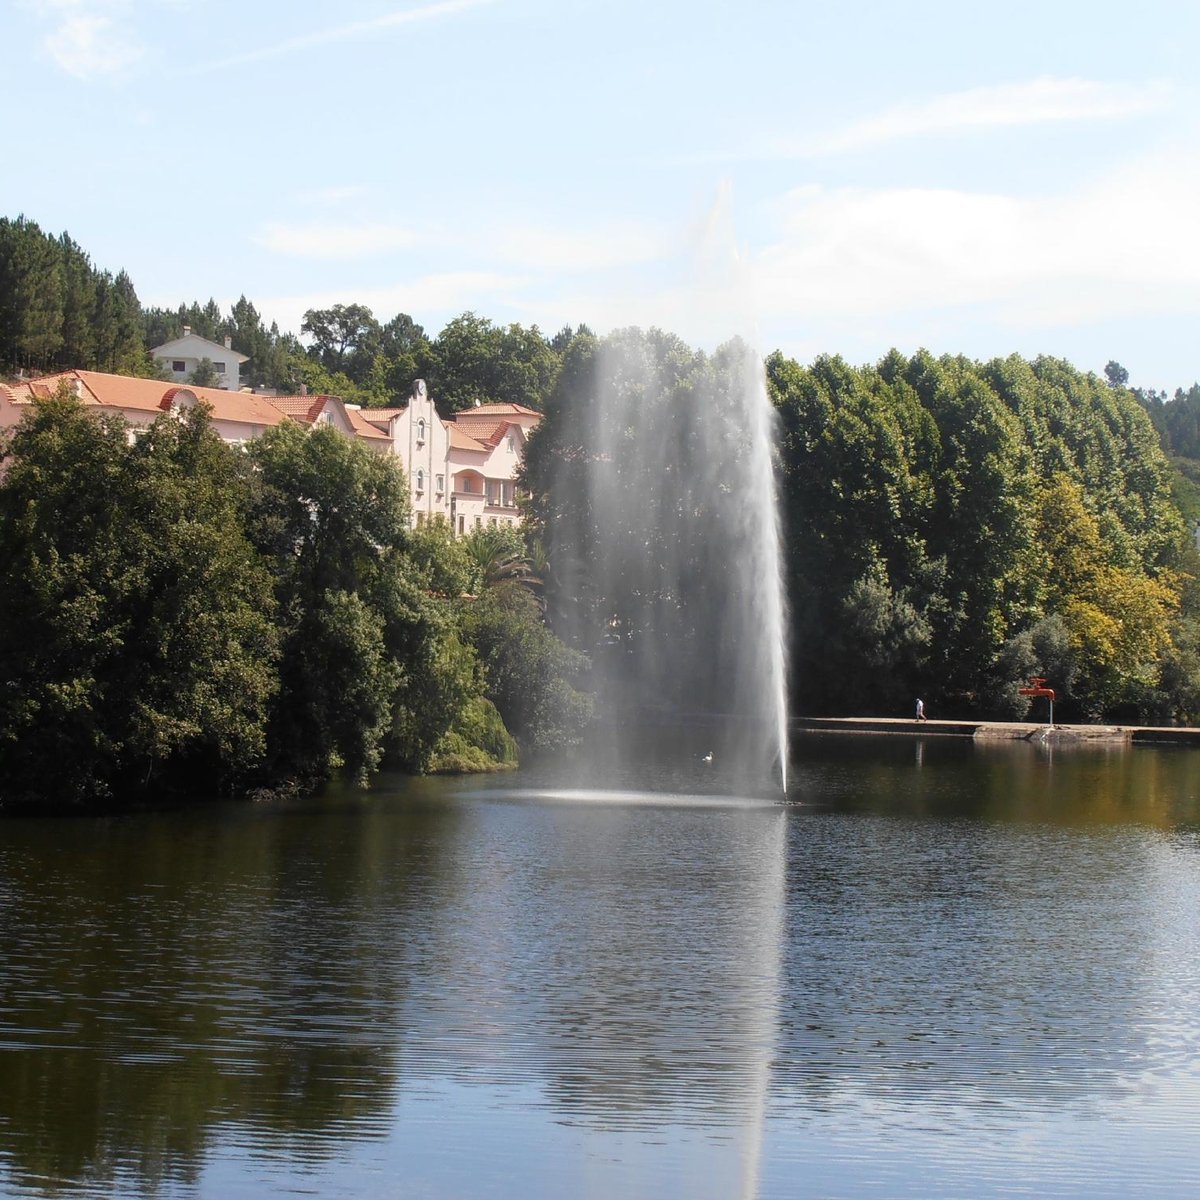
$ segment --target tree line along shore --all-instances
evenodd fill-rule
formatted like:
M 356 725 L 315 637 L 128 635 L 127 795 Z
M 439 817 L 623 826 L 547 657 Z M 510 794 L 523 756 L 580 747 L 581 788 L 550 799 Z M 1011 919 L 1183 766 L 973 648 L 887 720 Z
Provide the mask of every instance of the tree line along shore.
M 365 777 L 386 762 L 411 771 L 488 768 L 577 740 L 590 715 L 587 635 L 565 644 L 563 612 L 583 595 L 599 621 L 620 602 L 622 580 L 589 576 L 587 562 L 555 562 L 555 521 L 587 526 L 586 500 L 564 488 L 563 463 L 585 448 L 564 444 L 565 414 L 592 403 L 598 387 L 640 385 L 605 375 L 603 350 L 618 344 L 670 387 L 646 388 L 638 437 L 665 439 L 722 369 L 729 347 L 707 355 L 662 330 L 625 330 L 600 339 L 583 325 L 551 336 L 465 314 L 432 339 L 405 313 L 383 326 L 357 305 L 305 314 L 308 343 L 264 325 L 244 296 L 226 315 L 213 303 L 143 310 L 128 276 L 96 270 L 80 247 L 21 218 L 0 221 L 0 376 L 72 367 L 155 375 L 148 348 L 189 326 L 250 356 L 251 383 L 333 393 L 365 405 L 388 405 L 421 375 L 445 415 L 481 400 L 520 403 L 544 414 L 528 445 L 521 483 L 529 494 L 523 529 L 456 539 L 442 526 L 411 530 L 399 470 L 328 431 L 280 427 L 240 453 L 219 442 L 201 409 L 182 421 L 161 421 L 132 444 L 117 424 L 87 416 L 67 394 L 41 401 L 4 447 L 0 510 L 0 804 L 100 805 L 173 791 L 212 795 L 310 785 L 338 769 Z M 1016 720 L 1028 710 L 1019 690 L 1033 674 L 1052 681 L 1061 720 L 1191 723 L 1200 715 L 1200 566 L 1193 537 L 1200 388 L 1167 397 L 1131 389 L 1118 363 L 1098 377 L 1052 357 L 990 360 L 894 352 L 859 367 L 827 355 L 805 366 L 777 351 L 765 360 L 766 384 L 774 412 L 794 712 L 811 714 L 906 713 L 918 693 L 941 715 Z M 699 561 L 705 513 L 691 520 Z

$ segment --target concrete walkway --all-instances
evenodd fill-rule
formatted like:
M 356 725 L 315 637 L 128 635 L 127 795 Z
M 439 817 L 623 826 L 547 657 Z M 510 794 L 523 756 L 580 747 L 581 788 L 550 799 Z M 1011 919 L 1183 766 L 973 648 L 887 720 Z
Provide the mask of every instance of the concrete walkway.
M 1072 742 L 1099 742 L 1123 744 L 1188 744 L 1200 746 L 1200 727 L 1159 727 L 1055 724 L 1052 728 L 1045 723 L 930 720 L 918 722 L 911 718 L 864 717 L 850 718 L 810 718 L 793 718 L 793 732 L 810 732 L 856 734 L 884 734 L 921 737 L 936 736 L 967 737 L 979 740 L 1012 740 Z

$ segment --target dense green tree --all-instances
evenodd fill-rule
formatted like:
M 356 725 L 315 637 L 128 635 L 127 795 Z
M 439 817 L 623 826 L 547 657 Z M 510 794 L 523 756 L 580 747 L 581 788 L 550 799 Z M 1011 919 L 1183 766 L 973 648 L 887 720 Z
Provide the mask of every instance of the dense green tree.
M 422 768 L 460 710 L 477 690 L 475 658 L 459 641 L 450 614 L 425 586 L 432 571 L 409 554 L 407 486 L 397 465 L 325 426 L 308 432 L 290 423 L 273 429 L 248 450 L 259 492 L 250 523 L 256 542 L 274 565 L 283 639 L 280 692 L 272 724 L 272 747 L 276 771 L 301 777 L 322 777 L 337 762 L 358 776 L 369 773 L 389 750 L 403 765 Z
M 543 580 L 534 567 L 526 541 L 520 530 L 512 526 L 489 526 L 476 529 L 461 543 L 464 555 L 473 569 L 473 586 L 475 591 L 504 591 L 516 588 L 522 589 L 536 598 L 540 597 Z
M 245 538 L 241 516 L 242 490 L 236 456 L 212 432 L 202 408 L 178 420 L 165 415 L 131 445 L 121 421 L 93 418 L 64 388 L 51 400 L 39 402 L 14 436 L 0 493 L 0 680 L 0 801 L 39 799 L 68 804 L 125 799 L 173 786 L 215 790 L 250 778 L 262 763 L 267 707 L 274 685 L 275 636 L 269 574 Z
M 1170 651 L 1181 527 L 1169 495 L 1165 465 L 1148 422 L 1131 395 L 1052 359 L 1005 358 L 982 366 L 961 358 L 903 357 L 892 351 L 876 368 L 855 369 L 821 358 L 807 370 L 777 355 L 768 360 L 768 375 L 781 420 L 781 461 L 796 675 L 805 681 L 797 700 L 830 711 L 895 710 L 916 692 L 935 700 L 942 711 L 1017 715 L 1025 708 L 1017 690 L 1029 673 L 1061 674 L 1056 683 L 1079 713 L 1163 710 L 1166 690 L 1153 680 L 1170 660 L 1178 680 L 1181 658 Z M 1088 573 L 1066 576 L 1053 559 L 1065 552 L 1079 538 L 1103 555 Z M 1067 542 L 1056 541 L 1046 516 L 1049 496 L 1071 495 L 1073 503 L 1054 508 Z M 1169 694 L 1183 697 L 1188 689 L 1173 684 Z
M 301 332 L 312 336 L 314 354 L 327 370 L 344 374 L 356 384 L 361 385 L 370 374 L 380 350 L 381 329 L 369 308 L 358 304 L 345 305 L 336 304 L 329 309 L 305 311 Z
M 543 409 L 557 378 L 560 367 L 560 357 L 535 326 L 526 328 L 516 323 L 502 328 L 470 311 L 449 322 L 434 341 L 432 347 L 431 390 L 440 411 L 446 416 L 481 403 L 515 403 L 538 410 Z
M 483 668 L 487 698 L 494 703 L 509 730 L 523 747 L 533 751 L 559 750 L 575 743 L 592 715 L 592 699 L 581 687 L 588 663 L 584 655 L 569 648 L 542 623 L 540 606 L 528 591 L 516 588 L 491 589 L 463 606 L 462 620 L 466 638 L 477 652 Z
M 792 611 L 795 672 L 809 696 L 819 695 L 826 711 L 859 711 L 871 698 L 877 707 L 904 703 L 928 666 L 936 607 L 932 602 L 944 578 L 944 562 L 930 562 L 926 542 L 935 497 L 931 469 L 940 445 L 936 425 L 893 364 L 883 364 L 880 373 L 855 371 L 840 359 L 820 358 L 807 370 L 778 354 L 767 360 L 768 383 L 781 420 L 781 492 L 785 517 L 789 605 Z
M 1036 540 L 1045 611 L 1060 618 L 1072 654 L 1070 699 L 1085 715 L 1095 717 L 1128 706 L 1138 712 L 1145 707 L 1147 692 L 1156 686 L 1161 662 L 1171 649 L 1171 624 L 1179 608 L 1178 580 L 1172 575 L 1151 576 L 1122 564 L 1118 549 L 1104 536 L 1101 521 L 1088 509 L 1083 490 L 1066 475 L 1059 475 L 1045 485 L 1038 500 Z
M 91 365 L 97 361 L 96 310 L 100 281 L 86 254 L 64 232 L 59 239 L 62 268 L 63 304 L 61 364 L 71 366 Z
M 379 368 L 382 374 L 381 390 L 388 399 L 408 396 L 413 380 L 428 376 L 432 369 L 432 347 L 423 328 L 407 314 L 400 313 L 381 328 Z
M 1110 386 L 1114 388 L 1123 388 L 1128 384 L 1129 372 L 1118 362 L 1111 360 L 1106 365 L 1104 369 L 1105 376 Z
M 131 279 L 123 270 L 113 278 L 106 273 L 101 276 L 94 321 L 94 331 L 96 340 L 94 369 L 110 373 L 146 376 L 156 372 L 143 340 L 140 305 Z
M 64 287 L 62 256 L 54 240 L 44 235 L 37 225 L 21 216 L 14 220 L 0 219 L 0 368 L 9 369 L 31 367 L 49 369 L 57 365 L 63 347 Z

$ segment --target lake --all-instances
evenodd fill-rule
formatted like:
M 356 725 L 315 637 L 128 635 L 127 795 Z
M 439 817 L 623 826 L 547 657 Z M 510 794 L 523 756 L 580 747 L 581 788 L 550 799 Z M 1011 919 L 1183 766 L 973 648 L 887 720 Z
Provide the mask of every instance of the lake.
M 368 793 L 338 787 L 315 799 L 271 805 L 227 804 L 99 819 L 0 822 L 0 1194 L 10 1197 L 689 1197 L 1195 1197 L 1200 1173 L 1200 751 L 1165 748 L 1057 748 L 933 739 L 809 736 L 797 742 L 788 804 L 743 793 L 691 745 L 643 770 L 548 766 L 502 777 L 438 780 L 381 779 Z

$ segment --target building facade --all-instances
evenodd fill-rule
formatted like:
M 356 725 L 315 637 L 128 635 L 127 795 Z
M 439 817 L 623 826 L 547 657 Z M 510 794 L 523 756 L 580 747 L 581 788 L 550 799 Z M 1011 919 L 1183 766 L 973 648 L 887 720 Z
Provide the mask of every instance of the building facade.
M 219 389 L 235 391 L 240 388 L 240 365 L 248 361 L 248 356 L 232 350 L 231 337 L 225 337 L 223 345 L 193 334 L 189 326 L 184 326 L 183 336 L 153 348 L 150 353 L 170 374 L 175 382 L 186 383 L 204 359 L 210 360 L 220 380 Z
M 238 445 L 253 439 L 289 418 L 264 397 L 214 388 L 182 386 L 173 383 L 88 371 L 74 370 L 16 384 L 0 385 L 0 429 L 14 426 L 36 398 L 49 398 L 63 381 L 86 408 L 121 416 L 129 426 L 133 437 L 139 427 L 146 427 L 165 411 L 181 411 L 202 401 L 209 404 L 214 431 L 227 443 Z
M 408 476 L 414 526 L 440 518 L 461 536 L 486 526 L 517 525 L 521 520 L 516 491 L 516 477 L 528 435 L 542 418 L 536 411 L 513 404 L 480 405 L 444 421 L 436 412 L 424 380 L 416 380 L 406 407 L 361 410 L 361 417 L 389 433 L 394 451 Z
M 413 527 L 441 519 L 459 536 L 490 526 L 516 526 L 522 521 L 515 482 L 528 436 L 542 418 L 536 411 L 513 404 L 480 405 L 445 421 L 438 415 L 423 380 L 415 380 L 407 406 L 387 409 L 363 409 L 330 395 L 270 396 L 77 370 L 0 387 L 0 431 L 14 427 L 36 397 L 50 397 L 63 381 L 87 408 L 122 416 L 130 428 L 130 438 L 165 412 L 180 412 L 203 401 L 210 407 L 213 428 L 226 443 L 240 446 L 285 421 L 295 421 L 311 427 L 326 423 L 377 453 L 396 455 L 407 477 Z

